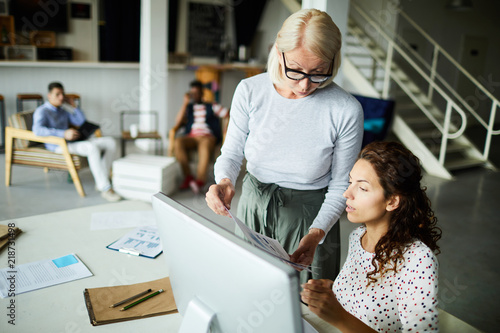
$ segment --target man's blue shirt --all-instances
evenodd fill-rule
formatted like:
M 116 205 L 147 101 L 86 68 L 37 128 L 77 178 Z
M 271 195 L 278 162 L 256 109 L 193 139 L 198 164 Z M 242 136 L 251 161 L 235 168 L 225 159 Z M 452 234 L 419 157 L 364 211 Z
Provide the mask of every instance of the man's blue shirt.
M 64 132 L 68 129 L 70 125 L 81 126 L 85 121 L 85 117 L 83 113 L 79 108 L 75 108 L 73 114 L 60 107 L 56 107 L 47 101 L 36 109 L 33 116 L 33 123 L 32 130 L 36 136 L 51 136 L 64 137 Z M 45 144 L 45 146 L 48 150 L 55 151 L 57 145 L 51 144 Z

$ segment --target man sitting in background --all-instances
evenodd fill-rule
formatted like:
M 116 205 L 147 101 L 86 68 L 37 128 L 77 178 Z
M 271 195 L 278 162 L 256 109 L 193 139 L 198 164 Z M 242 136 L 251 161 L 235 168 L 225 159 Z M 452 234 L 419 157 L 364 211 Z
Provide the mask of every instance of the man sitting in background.
M 219 118 L 225 118 L 228 114 L 228 109 L 218 104 L 208 103 L 203 103 L 202 99 L 203 89 L 203 84 L 199 81 L 193 81 L 190 85 L 190 91 L 185 94 L 183 104 L 177 116 L 176 123 L 173 130 L 176 131 L 185 124 L 185 135 L 175 139 L 175 156 L 181 166 L 185 178 L 179 189 L 186 189 L 190 187 L 196 194 L 205 185 L 207 178 L 207 171 L 210 160 L 211 154 L 216 144 L 222 140 L 222 135 Z M 197 148 L 199 161 L 197 168 L 196 179 L 192 176 L 189 165 L 188 150 Z
M 110 137 L 93 137 L 80 141 L 82 135 L 76 128 L 70 128 L 70 125 L 79 127 L 83 125 L 86 120 L 82 111 L 76 107 L 74 101 L 69 99 L 65 98 L 64 89 L 62 84 L 58 82 L 51 82 L 48 87 L 48 101 L 35 110 L 33 118 L 33 133 L 39 136 L 55 136 L 65 138 L 68 142 L 69 153 L 87 157 L 90 169 L 96 183 L 96 188 L 101 192 L 101 196 L 105 199 L 112 202 L 121 200 L 121 197 L 113 191 L 109 178 L 109 171 L 116 152 L 116 144 L 114 139 Z M 46 149 L 58 153 L 62 153 L 62 147 L 52 144 L 45 144 Z M 64 105 L 62 105 L 67 102 L 70 106 Z

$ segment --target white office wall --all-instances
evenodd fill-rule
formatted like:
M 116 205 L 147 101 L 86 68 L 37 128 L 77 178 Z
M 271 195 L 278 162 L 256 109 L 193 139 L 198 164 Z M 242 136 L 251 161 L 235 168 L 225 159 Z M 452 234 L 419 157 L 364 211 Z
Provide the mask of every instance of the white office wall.
M 139 74 L 138 65 L 131 68 L 104 68 L 100 67 L 94 68 L 88 67 L 70 68 L 62 66 L 50 67 L 0 67 L 0 91 L 5 99 L 7 116 L 16 112 L 16 94 L 21 93 L 39 93 L 46 99 L 48 82 L 61 81 L 65 87 L 67 93 L 79 93 L 82 98 L 82 108 L 85 112 L 88 119 L 100 123 L 103 127 L 104 133 L 113 135 L 119 133 L 118 112 L 123 109 L 138 109 Z M 33 108 L 34 104 L 25 103 L 27 108 Z
M 98 4 L 99 0 L 78 0 L 78 3 L 90 4 L 91 8 L 91 19 L 75 19 L 70 16 L 69 23 L 69 31 L 66 33 L 56 33 L 56 42 L 58 47 L 69 47 L 73 49 L 73 59 L 77 61 L 98 61 L 99 48 L 98 37 L 98 24 L 99 20 L 98 13 Z
M 104 134 L 119 136 L 119 112 L 123 110 L 138 110 L 140 97 L 139 64 L 126 64 L 113 66 L 85 65 L 68 67 L 63 64 L 51 66 L 31 66 L 24 64 L 20 66 L 0 66 L 0 92 L 5 99 L 7 117 L 16 112 L 16 94 L 21 93 L 39 93 L 46 99 L 48 83 L 52 81 L 61 81 L 65 87 L 67 93 L 79 93 L 82 98 L 82 107 L 88 119 L 99 123 L 103 126 Z M 193 70 L 170 69 L 166 72 L 169 90 L 166 94 L 169 111 L 166 117 L 166 125 L 171 126 L 174 122 L 177 113 L 182 104 L 184 94 L 189 88 L 189 83 L 196 78 Z M 242 71 L 232 70 L 223 73 L 221 83 L 221 104 L 228 107 L 230 106 L 235 87 L 244 76 Z M 34 108 L 37 104 L 31 103 L 26 103 L 26 108 Z
M 266 64 L 270 48 L 271 48 L 275 41 L 277 32 L 279 31 L 284 21 L 291 13 L 285 6 L 281 0 L 268 0 L 266 4 L 260 21 L 256 33 L 255 39 L 250 51 L 251 58 L 262 64 Z

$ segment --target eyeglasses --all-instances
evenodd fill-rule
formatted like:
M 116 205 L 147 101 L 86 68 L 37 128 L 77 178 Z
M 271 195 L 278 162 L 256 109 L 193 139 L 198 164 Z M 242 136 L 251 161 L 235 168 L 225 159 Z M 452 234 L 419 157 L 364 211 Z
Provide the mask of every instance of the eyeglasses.
M 296 70 L 291 69 L 287 67 L 284 52 L 282 52 L 286 77 L 292 80 L 300 81 L 301 80 L 305 78 L 307 78 L 313 83 L 322 83 L 329 79 L 332 75 L 333 69 L 333 59 L 330 68 L 330 74 L 307 74 L 303 72 Z

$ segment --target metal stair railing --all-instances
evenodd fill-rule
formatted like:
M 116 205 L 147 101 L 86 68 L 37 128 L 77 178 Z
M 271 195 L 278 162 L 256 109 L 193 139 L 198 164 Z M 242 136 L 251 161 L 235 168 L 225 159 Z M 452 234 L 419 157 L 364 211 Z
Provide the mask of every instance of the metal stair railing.
M 393 41 L 389 41 L 389 44 L 387 53 L 386 60 L 385 60 L 374 54 L 372 56 L 376 62 L 378 62 L 381 67 L 385 69 L 384 72 L 384 79 L 382 92 L 381 94 L 382 98 L 388 98 L 389 92 L 389 85 L 391 77 L 412 100 L 440 132 L 443 132 L 444 127 L 434 116 L 431 112 L 403 81 L 398 75 L 399 74 L 391 70 L 387 70 L 392 64 L 394 45 L 391 45 Z M 452 138 L 458 137 L 462 134 L 464 129 L 462 125 L 459 132 L 451 134 Z M 363 41 L 359 42 L 367 48 L 370 46 Z M 409 62 L 416 66 L 416 65 L 410 58 Z M 373 83 L 375 80 L 372 76 L 371 82 Z M 463 116 L 466 114 L 462 113 L 460 114 Z
M 447 140 L 461 136 L 464 132 L 466 127 L 467 119 L 464 112 L 442 88 L 436 84 L 400 46 L 396 44 L 394 40 L 384 31 L 380 27 L 373 19 L 356 4 L 351 3 L 352 8 L 356 10 L 371 27 L 375 29 L 379 35 L 388 43 L 385 62 L 375 54 L 374 57 L 385 70 L 384 87 L 382 94 L 382 98 L 388 98 L 390 81 L 389 77 L 395 80 L 400 86 L 412 99 L 420 108 L 442 134 L 439 157 L 439 163 L 444 166 L 446 154 Z M 393 60 L 394 51 L 397 51 L 400 56 L 419 74 L 445 99 L 447 104 L 445 117 L 443 125 L 435 118 L 412 92 L 405 85 L 391 68 Z M 454 109 L 461 117 L 462 123 L 459 129 L 454 133 L 449 133 L 451 117 L 451 113 Z
M 392 37 L 382 29 L 380 25 L 355 3 L 351 1 L 351 6 L 365 21 L 373 29 L 382 37 L 387 44 L 386 56 L 385 60 L 374 55 L 373 57 L 385 71 L 382 94 L 383 99 L 388 97 L 391 77 L 402 88 L 442 134 L 439 157 L 440 164 L 444 165 L 447 143 L 448 139 L 454 139 L 460 137 L 464 132 L 467 125 L 467 117 L 464 108 L 487 130 L 487 135 L 482 159 L 487 162 L 491 141 L 491 136 L 500 134 L 500 130 L 493 129 L 497 109 L 500 105 L 500 102 L 461 66 L 413 21 L 399 7 L 396 12 L 407 20 L 434 46 L 433 61 L 430 65 L 408 46 L 404 41 L 409 52 L 427 67 L 431 74 L 427 74 L 395 40 L 400 38 L 396 35 Z M 466 75 L 476 87 L 492 101 L 489 123 L 485 122 L 475 111 L 436 71 L 439 54 L 443 54 L 456 68 Z M 398 77 L 392 69 L 394 50 L 426 81 L 429 86 L 427 97 L 430 101 L 435 91 L 446 101 L 446 108 L 444 121 L 442 125 Z M 453 128 L 451 124 L 451 115 L 454 110 L 461 118 L 461 127 L 453 133 L 448 132 Z M 436 81 L 443 85 L 448 92 L 444 91 Z
M 460 102 L 463 107 L 487 130 L 487 136 L 483 153 L 483 159 L 487 160 L 488 158 L 492 135 L 500 135 L 500 129 L 496 130 L 493 129 L 497 109 L 500 105 L 500 101 L 494 96 L 475 78 L 466 70 L 445 50 L 404 12 L 400 8 L 397 12 L 433 46 L 433 53 L 432 62 L 430 65 L 431 79 L 438 79 L 443 86 L 451 93 L 456 100 Z M 468 103 L 451 87 L 447 81 L 437 74 L 437 68 L 440 54 L 442 55 L 461 73 L 474 84 L 474 86 L 486 96 L 491 102 L 489 121 L 485 122 L 484 120 L 469 103 Z M 428 98 L 431 99 L 433 92 L 433 87 L 431 84 L 428 91 Z

